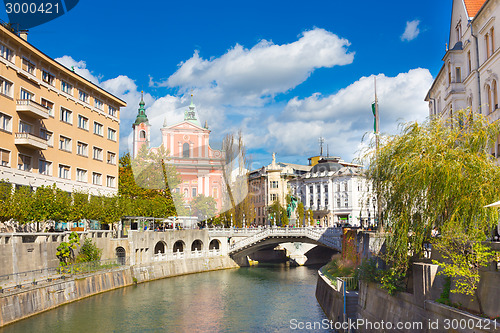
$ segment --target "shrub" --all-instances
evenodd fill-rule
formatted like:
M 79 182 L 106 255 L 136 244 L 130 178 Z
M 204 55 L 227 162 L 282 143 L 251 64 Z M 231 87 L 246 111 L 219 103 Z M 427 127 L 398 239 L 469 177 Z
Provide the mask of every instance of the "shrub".
M 99 249 L 95 244 L 90 238 L 86 238 L 83 243 L 79 251 L 78 257 L 77 258 L 77 262 L 84 262 L 99 261 L 101 258 L 102 253 L 102 249 Z

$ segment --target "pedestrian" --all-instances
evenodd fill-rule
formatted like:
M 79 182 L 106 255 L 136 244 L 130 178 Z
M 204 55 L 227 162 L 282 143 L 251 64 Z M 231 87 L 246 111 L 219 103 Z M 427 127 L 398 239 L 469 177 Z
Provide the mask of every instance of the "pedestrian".
M 435 226 L 431 232 L 431 237 L 437 237 L 439 236 L 439 232 L 437 226 Z

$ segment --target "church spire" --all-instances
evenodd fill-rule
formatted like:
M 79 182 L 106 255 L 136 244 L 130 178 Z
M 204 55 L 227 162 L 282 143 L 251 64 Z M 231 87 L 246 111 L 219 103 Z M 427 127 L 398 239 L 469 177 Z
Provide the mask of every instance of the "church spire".
M 142 123 L 147 123 L 149 126 L 149 122 L 146 113 L 145 107 L 145 103 L 143 100 L 143 91 L 141 91 L 141 100 L 139 104 L 138 114 L 137 115 L 134 125 L 138 125 Z
M 189 109 L 185 111 L 184 117 L 184 121 L 189 121 L 199 126 L 201 126 L 196 116 L 196 112 L 195 111 L 196 107 L 193 101 L 193 94 L 191 94 L 191 104 L 189 105 Z

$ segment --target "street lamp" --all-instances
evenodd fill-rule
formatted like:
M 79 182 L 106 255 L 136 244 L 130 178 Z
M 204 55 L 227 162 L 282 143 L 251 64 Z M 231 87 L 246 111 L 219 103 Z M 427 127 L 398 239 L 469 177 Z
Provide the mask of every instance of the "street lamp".
M 243 228 L 245 228 L 245 215 L 243 212 Z
M 231 212 L 231 228 L 233 228 L 233 216 Z

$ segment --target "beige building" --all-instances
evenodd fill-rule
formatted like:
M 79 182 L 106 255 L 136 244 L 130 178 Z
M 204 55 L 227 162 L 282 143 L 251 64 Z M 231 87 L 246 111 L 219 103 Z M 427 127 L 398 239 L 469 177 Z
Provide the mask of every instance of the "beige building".
M 273 152 L 273 158 L 271 164 L 249 173 L 249 194 L 255 209 L 255 213 L 256 217 L 254 222 L 258 225 L 270 225 L 272 223 L 268 214 L 268 208 L 274 201 L 279 200 L 282 207 L 286 208 L 286 198 L 287 194 L 291 194 L 290 189 L 290 182 L 299 176 L 304 174 L 310 170 L 312 166 L 301 165 L 286 163 L 276 162 L 275 155 Z
M 496 23 L 496 17 L 500 15 L 500 6 L 497 0 L 453 0 L 448 47 L 442 59 L 443 65 L 427 94 L 425 99 L 429 104 L 429 116 L 448 118 L 454 116 L 452 112 L 469 107 L 474 112 L 486 115 L 491 122 L 500 119 L 500 107 L 498 94 L 500 75 L 500 41 L 496 32 L 500 30 L 500 22 Z M 500 136 L 499 136 L 492 152 L 495 157 L 500 157 Z
M 119 129 L 120 122 L 119 117 L 120 107 L 125 107 L 126 103 L 75 73 L 46 55 L 26 41 L 26 34 L 22 38 L 0 24 L 0 180 L 6 181 L 18 186 L 29 186 L 34 188 L 56 184 L 57 187 L 69 192 L 76 190 L 83 191 L 93 194 L 109 195 L 117 193 L 118 179 Z

